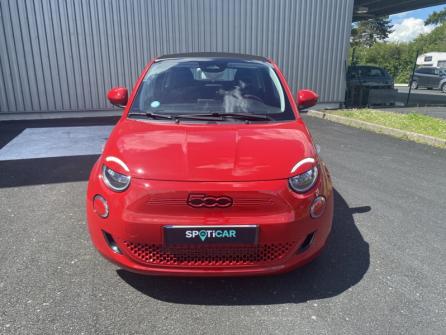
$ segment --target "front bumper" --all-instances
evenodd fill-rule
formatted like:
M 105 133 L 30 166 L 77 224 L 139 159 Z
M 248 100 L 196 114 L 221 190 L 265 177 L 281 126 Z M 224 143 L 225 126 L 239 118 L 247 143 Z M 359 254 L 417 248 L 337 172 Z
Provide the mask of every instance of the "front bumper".
M 106 188 L 100 179 L 99 169 L 95 165 L 90 180 L 87 195 L 87 215 L 89 232 L 94 245 L 103 256 L 120 267 L 133 272 L 152 275 L 207 276 L 229 276 L 262 275 L 286 272 L 305 264 L 318 256 L 325 244 L 331 229 L 333 213 L 333 195 L 330 178 L 324 167 L 314 191 L 303 195 L 298 195 L 288 189 L 286 180 L 234 183 L 203 182 L 199 183 L 138 180 L 134 179 L 129 189 L 122 193 L 115 193 Z M 220 226 L 245 225 L 259 225 L 258 245 L 208 245 L 196 246 L 190 245 L 164 246 L 163 228 L 167 225 Z M 199 209 L 189 207 L 179 200 L 191 191 L 215 194 L 242 194 L 243 198 L 234 200 L 234 205 L 230 208 Z M 317 195 L 324 195 L 327 200 L 327 206 L 323 215 L 317 219 L 312 219 L 309 214 L 309 208 L 312 201 Z M 92 199 L 97 194 L 102 195 L 108 202 L 110 213 L 106 219 L 102 218 L 94 212 Z

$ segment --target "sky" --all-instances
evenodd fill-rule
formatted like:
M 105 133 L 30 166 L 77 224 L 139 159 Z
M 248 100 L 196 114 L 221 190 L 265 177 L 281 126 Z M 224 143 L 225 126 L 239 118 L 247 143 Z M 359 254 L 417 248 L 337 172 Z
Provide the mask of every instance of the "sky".
M 389 36 L 388 40 L 394 42 L 408 42 L 414 39 L 419 35 L 424 33 L 428 33 L 434 29 L 434 26 L 425 26 L 424 21 L 432 12 L 437 11 L 437 12 L 445 8 L 446 5 L 438 5 L 440 6 L 435 6 L 412 11 L 405 12 L 389 16 L 394 26 L 393 29 L 394 31 Z

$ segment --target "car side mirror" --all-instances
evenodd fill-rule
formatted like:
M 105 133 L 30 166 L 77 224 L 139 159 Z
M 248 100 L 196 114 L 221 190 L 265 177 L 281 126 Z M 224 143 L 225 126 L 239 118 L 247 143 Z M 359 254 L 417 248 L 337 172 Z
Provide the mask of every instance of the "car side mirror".
M 301 111 L 302 110 L 309 108 L 317 104 L 318 99 L 319 97 L 314 91 L 307 89 L 303 89 L 298 91 L 297 96 L 297 101 L 298 107 Z
M 122 108 L 126 106 L 128 101 L 128 91 L 126 88 L 122 87 L 116 87 L 109 90 L 107 96 L 109 101 L 114 105 Z

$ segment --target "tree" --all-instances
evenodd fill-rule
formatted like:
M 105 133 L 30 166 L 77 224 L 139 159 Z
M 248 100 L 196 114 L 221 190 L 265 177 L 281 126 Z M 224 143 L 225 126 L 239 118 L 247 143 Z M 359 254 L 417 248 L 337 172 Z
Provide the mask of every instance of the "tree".
M 435 11 L 431 14 L 429 16 L 425 21 L 425 25 L 427 25 L 436 24 L 434 25 L 440 24 L 446 22 L 446 8 L 438 12 Z
M 446 52 L 446 22 L 439 25 L 429 33 L 420 35 L 411 42 L 403 43 L 394 43 L 390 42 L 382 43 L 375 43 L 372 47 L 361 46 L 357 46 L 355 52 L 355 62 L 358 64 L 376 65 L 387 69 L 397 83 L 408 83 L 416 57 L 417 51 L 421 54 L 432 51 Z M 354 51 L 350 48 L 350 55 Z
M 351 39 L 351 46 L 363 46 L 370 47 L 379 41 L 383 41 L 388 38 L 388 37 L 392 31 L 393 26 L 388 16 L 374 18 L 357 23 L 352 26 Z

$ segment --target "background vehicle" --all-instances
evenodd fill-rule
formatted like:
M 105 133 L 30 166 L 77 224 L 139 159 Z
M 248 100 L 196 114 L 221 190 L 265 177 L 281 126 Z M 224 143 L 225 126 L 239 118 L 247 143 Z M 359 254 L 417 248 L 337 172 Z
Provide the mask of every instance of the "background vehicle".
M 412 89 L 422 88 L 435 89 L 441 89 L 446 94 L 446 69 L 435 67 L 421 67 L 416 69 L 412 78 L 411 83 Z
M 422 66 L 431 66 L 443 68 L 446 68 L 446 52 L 431 52 L 420 55 L 417 59 L 417 65 Z
M 377 66 L 363 65 L 357 65 L 348 67 L 346 79 L 346 97 L 345 101 L 347 106 L 357 106 L 394 104 L 396 97 L 396 91 L 394 88 L 394 80 L 386 70 Z
M 394 89 L 394 83 L 393 79 L 388 72 L 384 69 L 379 67 L 366 65 L 359 65 L 357 66 L 349 66 L 347 73 L 347 87 L 360 85 L 361 86 L 366 86 L 372 88 L 387 88 Z

